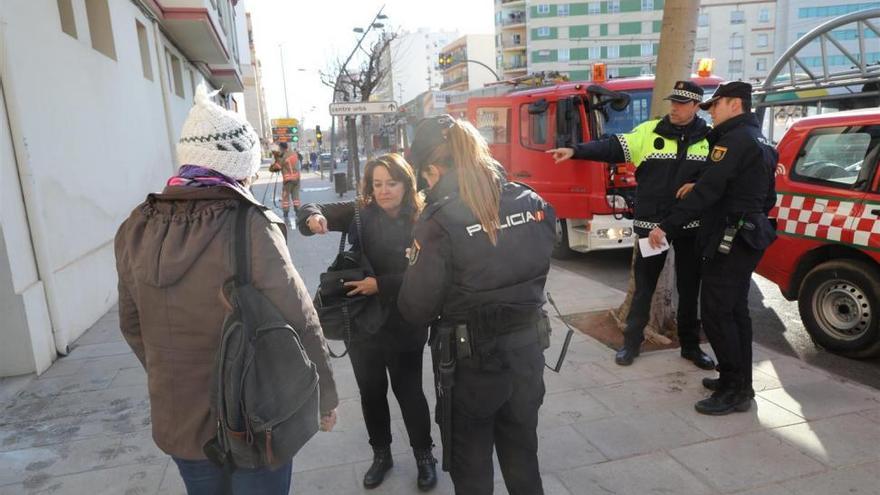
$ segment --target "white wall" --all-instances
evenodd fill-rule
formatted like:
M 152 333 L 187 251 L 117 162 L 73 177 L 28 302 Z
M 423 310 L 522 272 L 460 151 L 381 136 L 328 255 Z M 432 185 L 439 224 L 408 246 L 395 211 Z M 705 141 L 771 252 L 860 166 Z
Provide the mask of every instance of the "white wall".
M 72 342 L 117 302 L 113 238 L 119 225 L 147 192 L 160 190 L 174 170 L 172 141 L 176 141 L 192 102 L 192 86 L 187 69 L 196 70 L 168 40 L 160 36 L 158 54 L 153 25 L 131 1 L 109 1 L 116 55 L 116 61 L 93 49 L 83 2 L 74 1 L 77 35 L 75 39 L 62 31 L 56 1 L 6 1 L 0 13 L 0 49 L 4 58 L 0 74 L 8 107 L 0 116 L 4 123 L 9 113 L 18 167 L 23 171 L 22 180 L 33 193 L 26 198 L 10 174 L 11 162 L 0 131 L 0 162 L 2 166 L 2 207 L 0 228 L 7 249 L 6 260 L 0 260 L 0 275 L 3 262 L 9 262 L 14 295 L 5 300 L 20 298 L 35 307 L 27 313 L 32 348 L 37 347 L 34 370 L 45 370 L 45 346 L 52 333 L 45 321 L 50 314 L 58 342 Z M 171 92 L 167 98 L 171 133 L 170 137 L 160 78 L 165 77 L 168 84 L 166 47 L 182 59 L 184 98 Z M 144 78 L 135 19 L 147 28 L 153 80 Z M 7 349 L 6 326 L 0 326 L 1 349 Z M 41 296 L 49 315 L 40 316 Z M 203 79 L 200 73 L 193 72 L 196 84 Z M 0 366 L 0 374 L 11 374 Z
M 430 89 L 427 79 L 430 72 L 435 87 L 439 88 L 442 81 L 442 73 L 434 69 L 438 61 L 439 52 L 442 47 L 459 37 L 457 32 L 434 32 L 423 28 L 415 32 L 404 33 L 392 42 L 393 85 L 392 92 L 396 101 L 401 104 L 408 102 L 420 94 Z
M 481 62 L 494 69 L 496 65 L 495 52 L 494 36 L 490 34 L 467 35 L 467 56 L 469 60 L 473 60 Z M 468 74 L 468 89 L 472 90 L 482 88 L 487 83 L 496 81 L 495 77 L 489 70 L 476 64 L 469 63 L 467 68 Z

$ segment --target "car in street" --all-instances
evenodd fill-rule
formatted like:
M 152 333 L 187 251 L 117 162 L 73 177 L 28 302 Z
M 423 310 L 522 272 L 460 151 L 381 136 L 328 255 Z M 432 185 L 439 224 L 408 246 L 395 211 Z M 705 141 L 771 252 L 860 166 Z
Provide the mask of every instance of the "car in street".
M 813 341 L 829 351 L 853 358 L 867 358 L 880 355 L 880 169 L 880 109 L 876 108 L 846 111 L 806 117 L 793 124 L 778 143 L 779 161 L 776 171 L 777 202 L 770 215 L 777 223 L 778 238 L 767 250 L 756 272 L 777 284 L 786 300 L 797 300 L 801 318 Z

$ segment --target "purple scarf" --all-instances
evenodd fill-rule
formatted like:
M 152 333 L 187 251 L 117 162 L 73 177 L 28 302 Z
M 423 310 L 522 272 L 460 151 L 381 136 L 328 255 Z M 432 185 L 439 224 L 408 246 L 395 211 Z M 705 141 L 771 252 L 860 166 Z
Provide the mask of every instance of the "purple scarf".
M 213 187 L 218 186 L 231 188 L 249 197 L 251 193 L 239 182 L 229 177 L 214 170 L 199 166 L 193 165 L 184 165 L 179 168 L 178 175 L 171 177 L 165 185 L 175 187 Z

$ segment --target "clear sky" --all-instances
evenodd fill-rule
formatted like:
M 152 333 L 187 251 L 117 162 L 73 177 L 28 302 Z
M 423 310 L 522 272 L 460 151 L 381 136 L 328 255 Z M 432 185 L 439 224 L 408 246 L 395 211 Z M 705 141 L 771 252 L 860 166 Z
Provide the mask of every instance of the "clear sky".
M 435 1 L 413 0 L 320 0 L 316 1 L 294 0 L 245 0 L 246 9 L 251 12 L 256 50 L 262 65 L 266 103 L 270 118 L 284 117 L 286 112 L 281 67 L 281 54 L 282 50 L 287 84 L 288 105 L 291 117 L 305 119 L 305 127 L 312 128 L 316 123 L 329 127 L 330 121 L 328 106 L 331 100 L 331 89 L 321 84 L 318 71 L 327 71 L 334 60 L 346 58 L 356 44 L 359 35 L 351 31 L 356 27 L 365 27 L 384 4 L 388 19 L 382 22 L 395 31 L 405 30 L 414 31 L 422 27 L 440 30 L 457 30 L 463 34 L 494 34 L 494 0 L 447 0 Z M 348 67 L 357 67 L 364 58 L 359 51 Z M 363 44 L 376 38 L 371 34 Z

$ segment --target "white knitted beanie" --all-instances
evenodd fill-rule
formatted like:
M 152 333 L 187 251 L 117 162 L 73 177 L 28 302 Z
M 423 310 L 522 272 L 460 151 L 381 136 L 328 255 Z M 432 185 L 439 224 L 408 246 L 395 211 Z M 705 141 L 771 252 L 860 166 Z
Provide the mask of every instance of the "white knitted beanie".
M 239 114 L 222 108 L 211 100 L 204 83 L 197 86 L 194 98 L 194 104 L 183 126 L 180 139 L 176 147 L 179 165 L 194 165 L 214 170 L 236 180 L 243 180 L 256 174 L 261 164 L 261 152 L 258 136 L 249 123 Z

